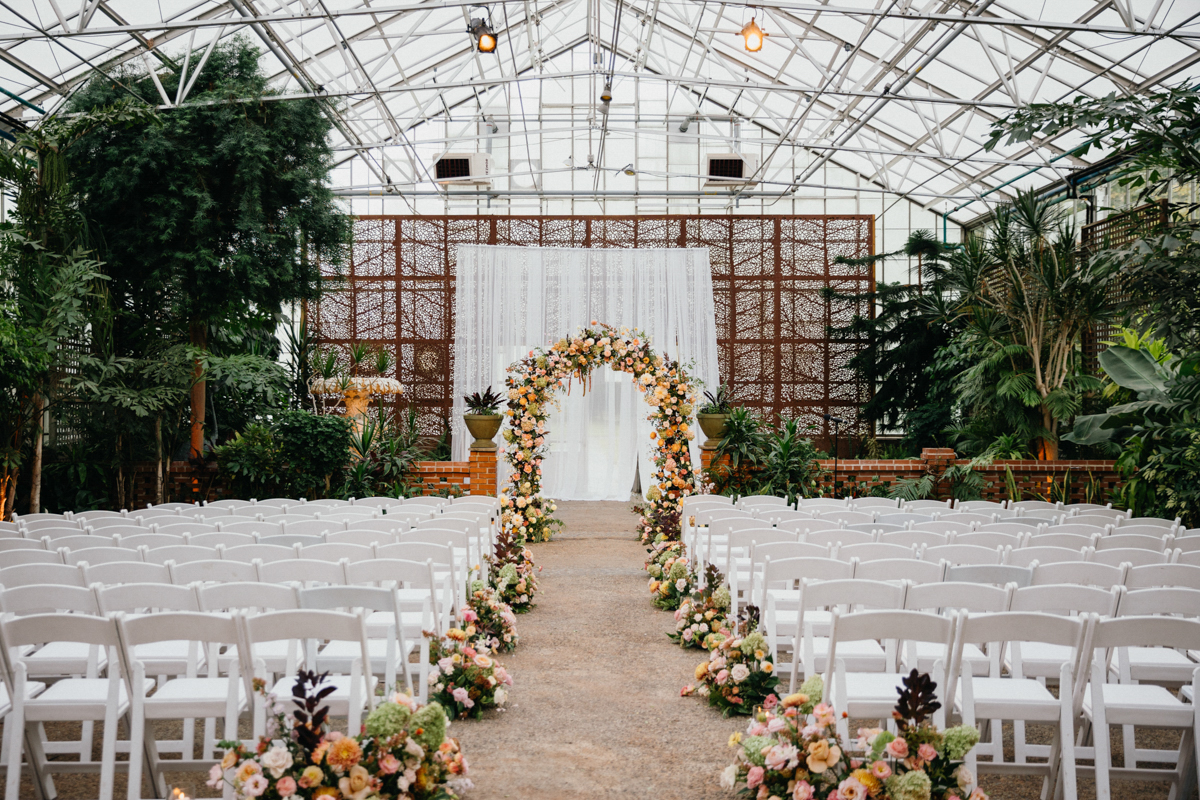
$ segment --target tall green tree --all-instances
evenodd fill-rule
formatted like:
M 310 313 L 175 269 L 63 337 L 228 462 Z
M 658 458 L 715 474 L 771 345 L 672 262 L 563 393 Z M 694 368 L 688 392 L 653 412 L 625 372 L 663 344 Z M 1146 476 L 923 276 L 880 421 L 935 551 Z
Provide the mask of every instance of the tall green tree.
M 319 264 L 341 264 L 351 228 L 327 182 L 333 158 L 328 140 L 331 122 L 316 99 L 286 100 L 269 87 L 259 64 L 259 51 L 240 38 L 214 49 L 184 105 L 161 111 L 161 125 L 91 131 L 68 156 L 73 178 L 83 195 L 81 211 L 99 235 L 114 316 L 114 340 L 117 353 L 145 352 L 161 337 L 183 339 L 202 352 L 224 330 L 278 314 L 282 303 L 315 298 L 320 290 Z M 131 89 L 151 106 L 161 101 L 154 79 L 142 70 L 126 69 L 114 81 L 99 75 L 71 99 L 70 110 L 77 112 L 105 106 Z M 202 454 L 206 395 L 202 364 L 197 359 L 191 396 L 192 455 Z M 174 97 L 181 74 L 168 70 L 156 74 L 166 93 Z

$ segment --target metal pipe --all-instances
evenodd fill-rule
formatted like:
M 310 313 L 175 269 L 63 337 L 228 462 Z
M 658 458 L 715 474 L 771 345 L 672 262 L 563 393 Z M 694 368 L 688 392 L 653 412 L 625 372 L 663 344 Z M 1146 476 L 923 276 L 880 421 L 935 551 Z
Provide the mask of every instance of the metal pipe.
M 44 115 L 46 114 L 45 110 L 15 94 L 11 93 L 0 86 L 0 93 L 18 102 L 22 105 L 40 114 Z

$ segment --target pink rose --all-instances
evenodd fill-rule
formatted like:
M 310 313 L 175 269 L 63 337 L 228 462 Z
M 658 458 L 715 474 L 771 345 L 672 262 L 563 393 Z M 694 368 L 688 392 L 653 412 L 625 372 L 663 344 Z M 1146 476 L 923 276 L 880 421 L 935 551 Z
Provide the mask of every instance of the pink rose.
M 255 774 L 242 783 L 241 790 L 242 794 L 247 797 L 257 797 L 262 795 L 268 787 L 268 781 L 262 774 Z
M 872 763 L 870 767 L 871 773 L 880 780 L 884 780 L 892 775 L 892 771 L 889 765 L 884 760 L 879 760 Z
M 478 620 L 478 616 L 474 610 L 468 608 L 463 611 L 463 617 L 464 621 L 469 623 L 474 622 Z
M 457 703 L 464 704 L 469 698 L 468 691 L 464 688 L 461 687 L 453 689 L 452 696 Z
M 763 708 L 767 710 L 771 710 L 778 704 L 779 700 L 778 696 L 775 694 L 770 694 L 763 700 Z
M 205 784 L 212 788 L 221 788 L 224 783 L 224 773 L 219 762 L 212 766 L 209 773 L 209 779 Z
M 918 749 L 918 757 L 926 762 L 930 762 L 937 757 L 937 753 L 934 747 L 927 743 L 922 743 Z
M 729 671 L 722 668 L 718 673 L 716 677 L 716 682 L 720 685 L 724 685 L 727 681 L 729 677 Z
M 289 776 L 284 776 L 278 780 L 275 787 L 278 794 L 282 797 L 288 797 L 294 794 L 297 790 L 297 785 L 295 780 Z
M 903 759 L 907 757 L 909 752 L 907 740 L 901 738 L 896 738 L 887 744 L 885 748 L 886 753 L 890 756 L 897 759 Z
M 379 771 L 384 774 L 393 774 L 399 770 L 401 763 L 395 756 L 389 753 L 381 758 L 378 763 Z
M 837 795 L 838 800 L 865 800 L 867 796 L 867 789 L 865 785 L 855 778 L 851 777 L 842 781 L 839 785 L 837 791 Z
M 763 767 L 757 766 L 753 766 L 748 770 L 747 779 L 747 784 L 748 788 L 754 788 L 760 785 L 763 780 L 765 772 Z
M 806 781 L 801 780 L 794 788 L 791 800 L 812 800 L 815 796 L 815 790 L 813 786 Z

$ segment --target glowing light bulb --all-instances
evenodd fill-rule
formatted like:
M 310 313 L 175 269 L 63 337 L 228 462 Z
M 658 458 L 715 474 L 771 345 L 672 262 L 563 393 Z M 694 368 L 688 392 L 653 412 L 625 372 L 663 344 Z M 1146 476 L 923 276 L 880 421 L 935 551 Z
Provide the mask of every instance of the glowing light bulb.
M 767 35 L 756 23 L 754 17 L 739 33 L 744 37 L 746 50 L 750 52 L 757 52 L 761 50 L 764 40 Z
M 497 42 L 495 36 L 489 33 L 484 33 L 479 39 L 478 47 L 481 52 L 491 52 L 495 50 Z

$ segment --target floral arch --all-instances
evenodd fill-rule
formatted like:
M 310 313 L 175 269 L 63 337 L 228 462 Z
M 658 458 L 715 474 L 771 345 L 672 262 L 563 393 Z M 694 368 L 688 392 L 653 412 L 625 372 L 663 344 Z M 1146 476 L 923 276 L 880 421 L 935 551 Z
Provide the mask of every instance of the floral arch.
M 695 475 L 688 443 L 696 436 L 690 421 L 696 398 L 696 387 L 679 363 L 653 351 L 646 333 L 592 322 L 590 326 L 553 344 L 548 350 L 536 349 L 507 369 L 509 427 L 504 432 L 504 457 L 513 469 L 502 492 L 504 535 L 509 542 L 546 541 L 560 522 L 553 517 L 554 505 L 541 496 L 542 462 L 546 452 L 546 421 L 556 393 L 578 378 L 586 391 L 593 368 L 603 365 L 631 374 L 651 409 L 652 437 L 656 440 L 655 469 L 641 521 L 642 539 L 648 541 L 663 533 L 669 538 L 678 538 L 678 517 L 681 499 L 695 491 Z

